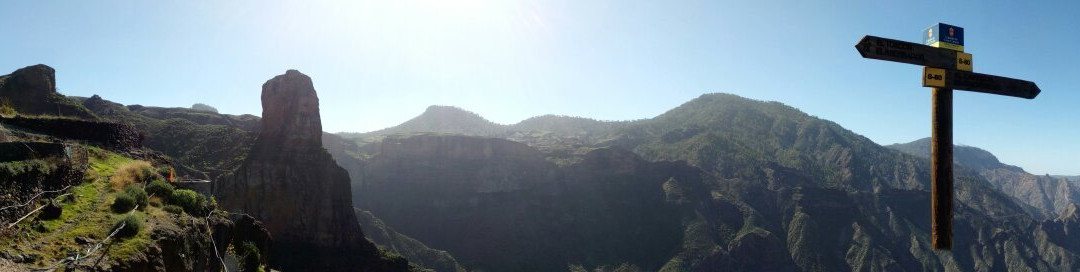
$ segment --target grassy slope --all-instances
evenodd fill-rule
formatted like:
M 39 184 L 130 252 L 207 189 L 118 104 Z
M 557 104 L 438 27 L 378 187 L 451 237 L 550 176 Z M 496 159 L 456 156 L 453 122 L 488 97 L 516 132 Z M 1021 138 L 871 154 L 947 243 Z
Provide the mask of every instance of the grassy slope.
M 45 267 L 69 256 L 68 254 L 75 251 L 85 253 L 86 247 L 75 242 L 75 237 L 83 237 L 101 241 L 112 231 L 114 223 L 121 219 L 125 214 L 113 214 L 109 207 L 118 192 L 111 191 L 108 187 L 108 179 L 120 165 L 133 160 L 92 147 L 94 154 L 90 160 L 90 169 L 87 173 L 85 182 L 70 191 L 76 197 L 73 202 L 61 201 L 63 212 L 59 218 L 51 220 L 41 220 L 30 218 L 19 223 L 16 227 L 18 234 L 17 238 L 0 240 L 0 248 L 8 248 L 27 256 L 36 256 L 36 261 L 31 264 L 32 267 Z M 145 228 L 134 237 L 118 239 L 105 251 L 105 247 L 90 259 L 96 259 L 102 251 L 111 259 L 122 259 L 135 253 L 143 251 L 152 243 L 149 237 L 154 224 L 147 224 Z M 145 211 L 135 211 L 139 213 L 146 213 L 148 221 L 161 220 L 169 220 L 166 213 L 155 207 L 146 207 Z

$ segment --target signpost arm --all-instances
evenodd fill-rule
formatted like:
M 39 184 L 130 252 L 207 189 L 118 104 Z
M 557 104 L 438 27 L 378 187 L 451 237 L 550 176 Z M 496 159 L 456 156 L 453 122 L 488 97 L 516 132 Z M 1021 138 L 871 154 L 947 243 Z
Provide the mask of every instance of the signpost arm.
M 932 178 L 931 192 L 932 204 L 932 216 L 931 225 L 932 245 L 935 249 L 948 250 L 952 248 L 953 190 L 953 118 L 953 89 L 932 88 L 932 138 L 931 142 Z

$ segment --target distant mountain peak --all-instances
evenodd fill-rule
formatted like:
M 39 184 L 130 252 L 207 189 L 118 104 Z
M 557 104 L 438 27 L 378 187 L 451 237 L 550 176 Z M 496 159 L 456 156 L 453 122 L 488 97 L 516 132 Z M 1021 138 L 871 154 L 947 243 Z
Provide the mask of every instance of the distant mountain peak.
M 991 169 L 1002 168 L 1019 172 L 1025 172 L 1022 168 L 1000 162 L 998 158 L 990 152 L 977 147 L 961 145 L 954 145 L 954 159 L 957 164 L 975 168 L 976 170 L 981 169 Z M 926 158 L 930 158 L 930 151 L 931 139 L 927 137 L 907 143 L 899 143 L 886 146 L 886 147 L 906 153 L 910 155 Z
M 470 118 L 487 121 L 487 120 L 482 117 L 478 114 L 455 106 L 441 105 L 429 105 L 425 110 L 421 115 L 421 116 L 433 114 L 452 115 L 457 115 Z
M 497 136 L 501 135 L 507 131 L 506 127 L 488 120 L 478 114 L 453 106 L 433 105 L 426 108 L 424 112 L 417 116 L 399 125 L 370 133 L 376 135 L 385 135 L 407 133 L 422 133 L 426 132 L 460 134 L 479 136 Z
M 732 94 L 726 93 L 708 93 L 702 95 L 664 113 L 653 119 L 697 119 L 697 121 L 712 121 L 721 116 L 730 116 L 739 114 L 752 112 L 767 116 L 782 116 L 789 118 L 804 119 L 811 116 L 795 108 L 779 102 L 758 100 L 747 98 Z
M 728 102 L 751 103 L 758 103 L 772 105 L 783 105 L 785 104 L 776 101 L 762 100 L 752 99 L 729 93 L 705 93 L 696 98 L 689 101 L 685 104 L 695 103 L 720 102 Z

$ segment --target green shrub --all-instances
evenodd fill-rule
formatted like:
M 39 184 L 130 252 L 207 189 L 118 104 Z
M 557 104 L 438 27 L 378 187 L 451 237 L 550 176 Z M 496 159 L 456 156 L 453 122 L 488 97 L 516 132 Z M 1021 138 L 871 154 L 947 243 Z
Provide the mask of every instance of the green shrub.
M 148 204 L 148 196 L 147 192 L 143 190 L 140 186 L 128 186 L 125 190 L 124 194 L 132 197 L 140 209 L 144 209 Z
M 37 159 L 33 159 L 31 160 L 17 161 L 0 163 L 0 180 L 13 179 L 18 176 L 30 173 L 33 175 L 47 176 L 48 175 L 58 168 L 58 164 L 49 162 L 49 161 Z
M 260 261 L 260 255 L 258 247 L 254 243 L 247 241 L 242 244 L 239 255 L 241 256 L 242 270 L 240 271 L 259 271 Z
M 116 213 L 124 213 L 130 211 L 135 208 L 136 202 L 135 198 L 130 195 L 126 194 L 118 194 L 115 198 L 111 206 L 112 211 Z
M 114 228 L 118 227 L 122 224 L 126 224 L 117 234 L 118 237 L 130 237 L 134 236 L 139 233 L 143 227 L 145 221 L 143 217 L 140 213 L 133 213 L 125 216 L 114 225 Z
M 217 210 L 218 208 L 218 204 L 216 198 L 213 196 L 212 195 L 209 199 L 209 201 L 206 206 L 209 210 Z
M 11 103 L 10 100 L 7 100 L 0 98 L 0 115 L 7 116 L 9 116 L 8 117 L 17 115 L 17 111 L 13 108 Z
M 196 215 L 202 215 L 206 200 L 204 196 L 194 191 L 185 189 L 174 190 L 169 200 L 169 203 L 182 207 L 187 214 Z
M 146 186 L 146 192 L 150 194 L 164 198 L 170 197 L 175 189 L 175 187 L 162 179 L 155 179 Z
M 175 205 L 165 205 L 163 209 L 167 212 L 175 214 L 180 214 L 183 212 L 183 208 L 179 206 Z

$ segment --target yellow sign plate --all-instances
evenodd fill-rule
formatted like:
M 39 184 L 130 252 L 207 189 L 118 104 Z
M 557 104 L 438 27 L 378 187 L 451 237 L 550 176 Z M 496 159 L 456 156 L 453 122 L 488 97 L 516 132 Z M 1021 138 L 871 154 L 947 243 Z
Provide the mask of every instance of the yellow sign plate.
M 937 87 L 944 88 L 945 86 L 946 73 L 944 69 L 936 68 L 924 67 L 924 71 L 922 79 L 922 85 L 925 87 Z
M 938 41 L 933 43 L 929 45 L 932 47 L 944 48 L 962 52 L 964 51 L 964 46 L 955 44 Z
M 957 70 L 964 71 L 973 71 L 973 65 L 972 54 L 960 52 L 957 52 Z

